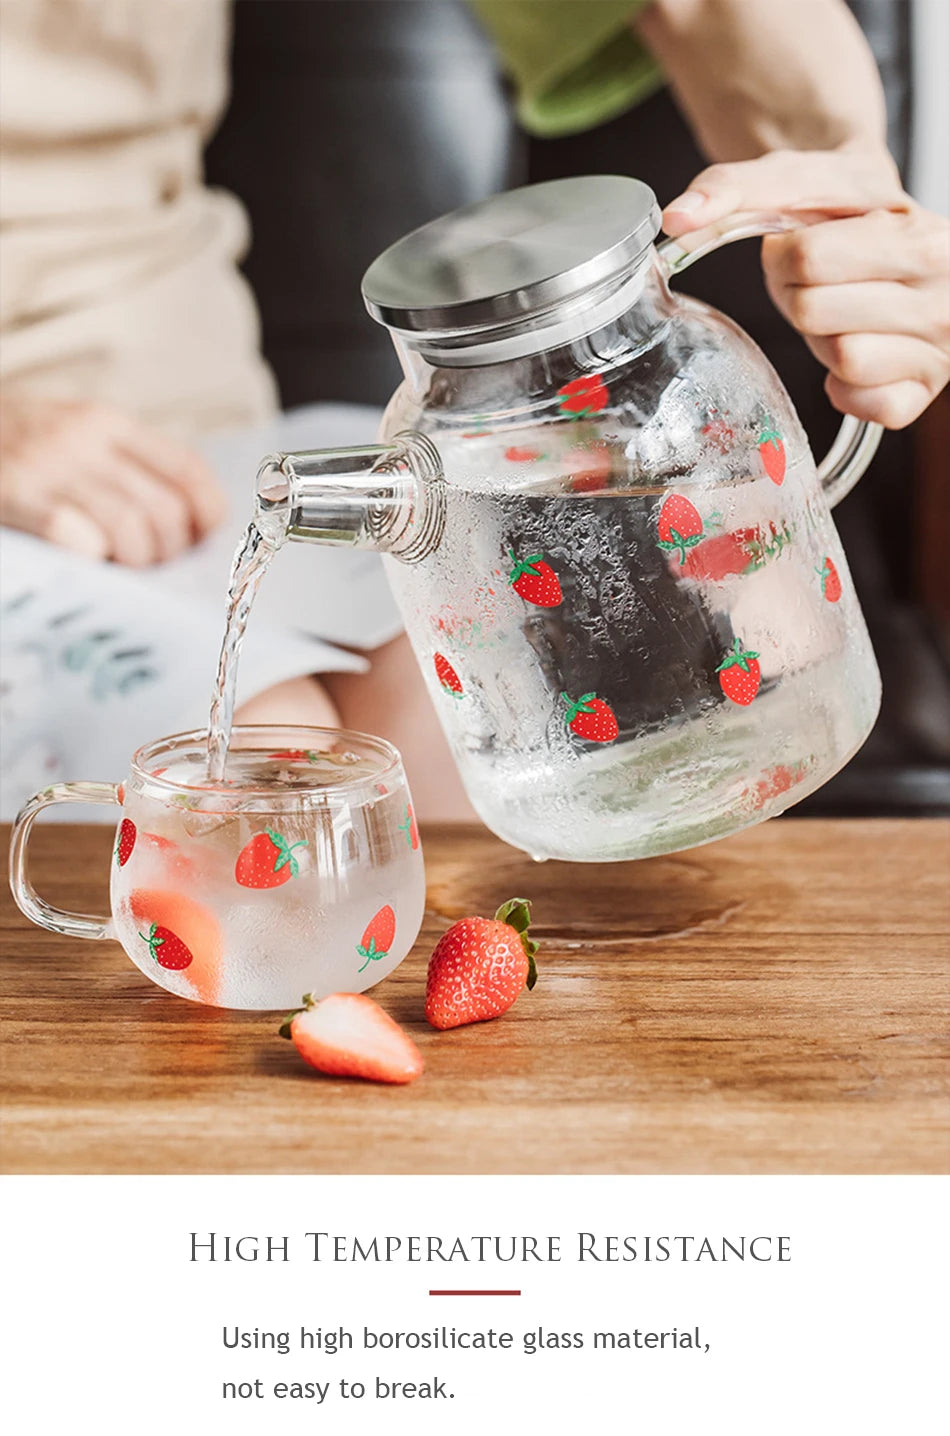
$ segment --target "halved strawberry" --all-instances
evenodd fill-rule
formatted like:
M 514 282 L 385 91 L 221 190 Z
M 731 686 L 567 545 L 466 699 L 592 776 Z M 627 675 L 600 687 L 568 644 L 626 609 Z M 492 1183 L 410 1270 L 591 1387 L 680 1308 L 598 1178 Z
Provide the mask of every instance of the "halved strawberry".
M 303 1009 L 285 1019 L 279 1034 L 292 1040 L 302 1058 L 315 1069 L 330 1075 L 399 1084 L 411 1083 L 424 1069 L 423 1059 L 415 1043 L 376 1002 L 362 994 L 336 993 L 316 1002 L 312 994 L 305 994 Z
M 251 889 L 270 889 L 283 884 L 299 874 L 299 864 L 294 855 L 294 849 L 309 846 L 306 839 L 290 844 L 285 837 L 275 830 L 267 828 L 249 841 L 238 855 L 235 866 L 235 879 L 238 884 Z
M 779 486 L 783 483 L 786 470 L 786 456 L 783 442 L 771 419 L 767 418 L 758 436 L 759 451 L 766 472 L 772 482 Z
M 528 934 L 530 919 L 530 902 L 515 897 L 502 905 L 493 918 L 467 917 L 453 924 L 438 942 L 429 962 L 425 1004 L 426 1017 L 431 1025 L 441 1030 L 492 1019 L 509 1009 L 525 987 L 532 989 L 538 979 L 534 956 L 538 945 Z
M 720 685 L 725 696 L 738 705 L 747 706 L 752 702 L 758 693 L 761 681 L 761 675 L 757 652 L 744 650 L 740 640 L 735 638 L 733 648 L 716 670 L 720 676 Z
M 285 749 L 268 754 L 269 759 L 296 762 L 304 762 L 313 763 L 317 762 L 321 755 L 314 750 L 292 749 Z
M 504 458 L 510 462 L 519 463 L 532 462 L 538 460 L 541 456 L 540 451 L 533 448 L 514 446 L 505 449 Z
M 119 827 L 114 854 L 118 868 L 123 867 L 131 856 L 136 842 L 137 830 L 134 822 L 127 818 L 123 818 Z
M 513 549 L 508 549 L 512 566 L 509 576 L 509 582 L 515 592 L 526 602 L 538 607 L 556 607 L 564 600 L 557 575 L 540 552 L 518 561 Z
M 451 663 L 440 653 L 435 653 L 434 658 L 434 664 L 437 677 L 444 690 L 453 697 L 459 698 L 463 696 L 463 689 L 461 681 Z
M 619 728 L 616 717 L 608 704 L 591 692 L 572 702 L 567 693 L 563 693 L 562 697 L 567 705 L 566 722 L 569 729 L 578 736 L 589 741 L 601 743 L 611 742 L 616 739 L 619 733 Z
M 365 959 L 357 973 L 362 973 L 371 961 L 380 960 L 387 956 L 392 947 L 395 936 L 396 921 L 395 914 L 391 906 L 387 905 L 378 910 L 365 929 L 360 943 L 357 947 L 358 954 Z

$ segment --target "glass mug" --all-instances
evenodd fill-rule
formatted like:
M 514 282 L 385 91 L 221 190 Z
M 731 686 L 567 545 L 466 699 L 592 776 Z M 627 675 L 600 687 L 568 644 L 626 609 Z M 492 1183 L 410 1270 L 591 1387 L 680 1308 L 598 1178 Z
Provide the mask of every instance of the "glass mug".
M 217 1007 L 264 1010 L 298 1007 L 302 994 L 366 990 L 389 974 L 409 952 L 421 926 L 425 900 L 424 858 L 399 752 L 383 740 L 354 732 L 320 728 L 247 726 L 233 729 L 227 780 L 207 783 L 207 735 L 201 730 L 156 740 L 135 753 L 125 783 L 55 783 L 29 800 L 15 820 L 9 871 L 14 899 L 27 917 L 49 930 L 76 937 L 117 939 L 138 968 L 158 985 L 179 996 Z M 32 888 L 27 871 L 28 840 L 34 819 L 47 806 L 67 802 L 117 803 L 122 809 L 112 860 L 110 918 L 64 912 L 48 904 Z

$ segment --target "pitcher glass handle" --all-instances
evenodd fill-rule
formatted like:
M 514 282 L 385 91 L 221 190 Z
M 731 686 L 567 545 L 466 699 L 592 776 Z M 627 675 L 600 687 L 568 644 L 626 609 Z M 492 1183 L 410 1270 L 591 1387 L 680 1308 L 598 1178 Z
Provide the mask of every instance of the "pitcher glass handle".
M 728 243 L 748 238 L 789 231 L 800 226 L 786 216 L 745 215 L 722 221 L 687 235 L 660 243 L 657 248 L 661 270 L 667 280 L 683 272 L 699 259 Z M 882 426 L 845 415 L 833 445 L 816 470 L 830 508 L 834 507 L 851 490 L 867 468 L 882 438 Z
M 121 805 L 116 784 L 97 782 L 56 783 L 30 798 L 18 814 L 12 831 L 10 853 L 10 886 L 17 905 L 27 918 L 40 926 L 60 934 L 97 940 L 112 937 L 111 918 L 74 913 L 54 907 L 37 894 L 29 878 L 27 854 L 29 836 L 35 819 L 45 807 L 64 802 L 81 802 Z

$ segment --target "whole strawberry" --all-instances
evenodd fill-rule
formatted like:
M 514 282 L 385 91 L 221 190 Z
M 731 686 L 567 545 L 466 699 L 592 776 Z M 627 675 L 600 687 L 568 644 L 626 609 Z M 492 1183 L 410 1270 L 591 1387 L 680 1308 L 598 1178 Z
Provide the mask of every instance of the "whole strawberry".
M 361 994 L 336 993 L 317 1001 L 312 994 L 305 994 L 303 1009 L 287 1017 L 280 1028 L 280 1035 L 290 1039 L 305 1062 L 319 1071 L 331 1075 L 398 1084 L 410 1083 L 422 1073 L 424 1064 L 421 1053 L 410 1037 L 375 1001 Z
M 559 581 L 556 574 L 540 552 L 518 561 L 513 549 L 509 549 L 509 555 L 512 566 L 509 576 L 509 582 L 515 592 L 526 602 L 539 607 L 555 607 L 561 604 L 563 597 Z
M 719 674 L 720 685 L 725 696 L 740 706 L 747 706 L 752 703 L 759 690 L 761 679 L 761 672 L 757 652 L 743 649 L 741 641 L 736 638 L 732 649 L 716 670 Z
M 509 1010 L 525 987 L 532 990 L 538 977 L 534 957 L 538 945 L 528 934 L 530 919 L 530 902 L 514 897 L 498 909 L 494 919 L 467 917 L 455 923 L 438 942 L 429 963 L 424 1014 L 431 1025 L 441 1030 L 492 1019 Z

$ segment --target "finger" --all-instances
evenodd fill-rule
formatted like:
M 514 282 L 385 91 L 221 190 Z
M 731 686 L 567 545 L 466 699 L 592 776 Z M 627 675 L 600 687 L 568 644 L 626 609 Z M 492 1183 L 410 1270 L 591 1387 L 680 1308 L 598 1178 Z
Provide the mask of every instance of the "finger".
M 939 389 L 946 380 L 949 360 L 934 345 L 910 335 L 886 335 L 871 333 L 854 333 L 824 337 L 808 336 L 806 342 L 814 355 L 840 381 L 853 387 L 870 387 L 893 384 L 906 380 L 917 380 L 932 390 Z
M 684 193 L 670 202 L 663 211 L 663 228 L 675 237 L 734 213 L 744 211 L 776 211 L 782 213 L 811 211 L 833 216 L 860 214 L 875 208 L 906 209 L 910 202 L 902 191 L 895 166 L 877 150 L 862 150 L 817 152 L 775 151 L 754 160 L 714 165 L 699 173 Z
M 142 567 L 155 562 L 159 555 L 159 548 L 148 514 L 134 503 L 121 488 L 97 475 L 90 476 L 78 487 L 68 495 L 68 502 L 81 511 L 101 529 L 107 540 L 107 557 L 127 566 Z
M 763 240 L 762 264 L 774 282 L 790 285 L 836 284 L 870 280 L 921 281 L 945 273 L 950 261 L 950 245 L 945 227 L 918 221 L 915 216 L 878 209 L 870 214 L 800 227 L 785 234 L 769 236 Z
M 109 466 L 106 476 L 124 496 L 129 506 L 139 510 L 147 517 L 151 529 L 156 561 L 167 561 L 190 547 L 193 541 L 194 529 L 191 510 L 186 498 L 178 488 L 158 478 L 134 462 L 117 454 L 114 462 Z
M 766 287 L 775 305 L 794 327 L 806 335 L 823 336 L 860 332 L 887 334 L 907 334 L 926 339 L 939 339 L 940 315 L 933 302 L 933 297 L 925 289 L 889 281 L 874 281 L 835 285 L 776 285 L 767 274 Z
M 934 396 L 926 386 L 918 381 L 908 380 L 896 384 L 864 387 L 848 385 L 829 374 L 824 387 L 831 402 L 838 411 L 871 422 L 875 422 L 888 429 L 901 429 L 915 420 L 929 404 Z
M 214 471 L 199 454 L 169 437 L 125 417 L 123 424 L 116 436 L 116 445 L 161 479 L 174 485 L 184 496 L 188 503 L 197 534 L 203 534 L 221 522 L 227 509 L 224 493 Z
M 60 500 L 53 503 L 43 523 L 35 530 L 52 543 L 95 560 L 104 560 L 109 557 L 110 541 L 108 535 L 92 517 L 70 503 Z

